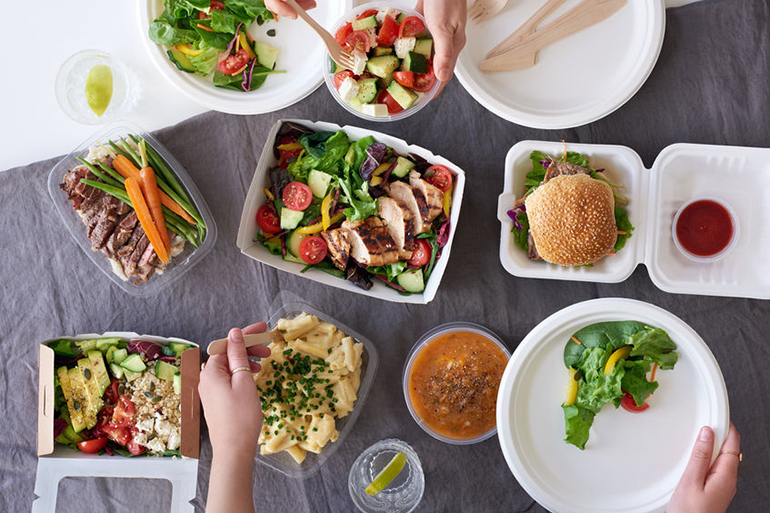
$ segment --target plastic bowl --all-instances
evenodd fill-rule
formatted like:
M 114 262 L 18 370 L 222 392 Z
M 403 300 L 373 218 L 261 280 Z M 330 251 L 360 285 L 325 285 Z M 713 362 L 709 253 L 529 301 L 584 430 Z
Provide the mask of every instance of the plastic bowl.
M 453 332 L 471 332 L 479 335 L 493 342 L 505 353 L 506 357 L 510 360 L 511 354 L 501 339 L 492 331 L 480 325 L 469 322 L 460 321 L 440 325 L 426 332 L 416 343 L 410 351 L 405 364 L 402 377 L 402 384 L 404 396 L 408 409 L 414 420 L 425 432 L 440 441 L 457 445 L 469 445 L 483 441 L 495 435 L 498 431 L 496 426 L 479 436 L 471 438 L 451 438 L 438 433 L 430 427 L 418 415 L 411 401 L 409 391 L 409 378 L 415 358 L 428 343 L 442 335 Z
M 730 253 L 737 243 L 740 233 L 738 218 L 733 208 L 725 202 L 715 197 L 697 197 L 685 203 L 679 208 L 674 217 L 672 224 L 672 236 L 677 249 L 686 257 L 694 262 L 703 263 L 710 263 L 718 261 L 724 258 Z M 720 251 L 712 255 L 706 256 L 697 255 L 690 252 L 684 247 L 678 237 L 676 228 L 679 218 L 686 208 L 699 201 L 711 201 L 721 206 L 728 212 L 732 225 L 733 230 L 731 238 L 728 244 Z
M 436 95 L 440 87 L 440 81 L 436 80 L 432 89 L 424 93 L 417 93 L 418 97 L 412 106 L 398 113 L 380 117 L 370 116 L 354 108 L 341 98 L 334 83 L 334 75 L 335 63 L 327 53 L 327 63 L 324 73 L 324 80 L 331 94 L 339 104 L 343 106 L 347 111 L 359 117 L 370 121 L 381 122 L 397 121 L 408 117 L 416 113 L 428 104 Z M 361 13 L 370 9 L 393 8 L 419 18 L 425 23 L 424 17 L 414 10 L 403 5 L 391 2 L 374 2 L 361 5 L 354 9 L 335 24 L 330 32 L 334 35 L 345 23 L 354 20 Z
M 92 262 L 121 289 L 131 295 L 144 297 L 154 295 L 178 279 L 204 257 L 214 246 L 217 236 L 217 230 L 214 218 L 203 197 L 188 174 L 182 166 L 161 143 L 139 126 L 128 122 L 120 122 L 104 128 L 90 137 L 57 164 L 49 174 L 48 183 L 49 194 L 59 215 L 76 242 Z M 187 242 L 182 253 L 174 257 L 162 274 L 154 274 L 144 283 L 134 283 L 123 280 L 113 272 L 109 258 L 101 252 L 92 251 L 91 242 L 87 237 L 86 227 L 80 216 L 59 186 L 68 171 L 81 164 L 76 157 L 87 157 L 90 148 L 98 143 L 106 144 L 108 140 L 116 140 L 131 134 L 143 137 L 159 154 L 187 192 L 207 227 L 205 240 L 196 248 Z

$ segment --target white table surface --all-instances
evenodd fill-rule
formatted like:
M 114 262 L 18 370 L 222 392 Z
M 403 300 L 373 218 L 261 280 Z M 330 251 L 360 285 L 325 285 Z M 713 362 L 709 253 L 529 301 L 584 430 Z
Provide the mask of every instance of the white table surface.
M 145 0 L 44 0 L 35 4 L 34 11 L 43 17 L 35 23 L 40 27 L 60 27 L 52 36 L 41 37 L 40 32 L 23 23 L 6 24 L 4 40 L 9 41 L 25 41 L 24 50 L 6 52 L 7 71 L 0 85 L 0 115 L 3 121 L 0 131 L 0 171 L 68 153 L 97 130 L 98 126 L 80 124 L 67 117 L 59 107 L 55 97 L 54 85 L 59 66 L 71 55 L 85 49 L 98 49 L 110 53 L 133 70 L 141 90 L 138 105 L 127 117 L 149 131 L 174 124 L 207 110 L 180 94 L 158 74 L 142 46 L 141 38 L 147 37 L 144 29 L 139 27 L 137 3 Z M 3 7 L 7 19 L 29 19 L 29 8 L 26 2 L 11 2 Z M 669 8 L 679 6 L 699 0 L 665 0 Z

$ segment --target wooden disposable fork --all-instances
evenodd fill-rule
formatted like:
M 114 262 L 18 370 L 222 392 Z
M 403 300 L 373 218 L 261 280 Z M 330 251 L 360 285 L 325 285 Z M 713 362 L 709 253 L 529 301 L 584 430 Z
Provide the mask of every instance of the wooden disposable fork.
M 549 0 L 509 36 L 498 45 L 485 55 L 487 59 L 503 53 L 511 48 L 516 44 L 520 42 L 526 37 L 534 33 L 540 23 L 563 4 L 567 0 Z
M 468 17 L 478 23 L 491 18 L 503 9 L 509 0 L 476 0 L 472 6 L 468 9 L 467 13 Z
M 354 57 L 340 45 L 332 35 L 307 14 L 307 12 L 299 6 L 295 0 L 285 0 L 287 4 L 291 6 L 297 13 L 322 39 L 330 56 L 336 63 L 345 68 L 350 69 L 354 68 Z

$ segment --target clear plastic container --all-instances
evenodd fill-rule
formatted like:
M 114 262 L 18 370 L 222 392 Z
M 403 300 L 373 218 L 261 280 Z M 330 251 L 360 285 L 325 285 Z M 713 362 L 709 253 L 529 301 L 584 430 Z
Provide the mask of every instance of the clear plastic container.
M 133 296 L 150 296 L 156 294 L 178 279 L 208 253 L 214 246 L 217 236 L 217 230 L 214 218 L 203 197 L 186 171 L 164 146 L 142 128 L 130 122 L 119 122 L 108 126 L 93 135 L 58 163 L 49 174 L 48 183 L 49 194 L 64 224 L 72 235 L 75 241 L 92 262 L 121 289 Z M 100 251 L 93 251 L 86 230 L 86 226 L 65 193 L 59 186 L 67 172 L 81 164 L 76 157 L 87 157 L 90 148 L 98 143 L 107 144 L 109 140 L 116 140 L 131 134 L 143 137 L 160 155 L 187 192 L 207 227 L 205 239 L 197 249 L 191 243 L 186 243 L 183 252 L 173 258 L 162 274 L 155 273 L 146 282 L 136 283 L 124 280 L 113 272 L 109 258 Z
M 511 354 L 501 339 L 492 331 L 478 324 L 461 321 L 440 325 L 426 332 L 415 344 L 407 357 L 402 376 L 402 385 L 405 400 L 410 413 L 417 424 L 427 433 L 438 440 L 451 444 L 462 445 L 469 445 L 483 441 L 495 435 L 497 431 L 497 426 L 476 437 L 461 439 L 447 437 L 436 432 L 419 417 L 412 403 L 409 392 L 409 378 L 414 361 L 419 353 L 433 340 L 440 336 L 453 332 L 471 332 L 479 335 L 493 342 L 505 353 L 506 357 L 510 360 Z
M 740 234 L 738 218 L 734 210 L 730 205 L 723 201 L 714 197 L 697 197 L 685 203 L 679 208 L 674 217 L 672 224 L 672 236 L 677 249 L 685 256 L 694 262 L 703 263 L 709 263 L 719 261 L 730 253 L 737 243 Z M 684 247 L 679 239 L 677 232 L 677 227 L 678 221 L 681 215 L 688 206 L 700 201 L 708 201 L 713 202 L 723 207 L 728 213 L 730 218 L 732 229 L 732 235 L 728 244 L 720 251 L 712 255 L 704 256 L 693 254 Z
M 304 312 L 316 316 L 322 321 L 332 324 L 358 342 L 363 343 L 362 362 L 360 384 L 357 397 L 352 410 L 346 417 L 336 420 L 336 427 L 339 432 L 338 440 L 327 444 L 319 454 L 308 452 L 304 461 L 300 465 L 285 451 L 276 454 L 262 455 L 257 450 L 256 461 L 276 470 L 290 477 L 304 479 L 316 473 L 325 462 L 336 452 L 352 429 L 363 408 L 374 381 L 379 361 L 377 350 L 372 342 L 352 329 L 313 307 L 301 301 L 293 301 L 284 304 L 268 319 L 268 329 L 273 329 L 280 318 L 293 318 Z M 292 294 L 283 297 L 293 298 Z
M 437 94 L 441 84 L 437 78 L 432 89 L 424 93 L 417 92 L 418 98 L 410 107 L 398 113 L 380 117 L 367 115 L 351 106 L 342 99 L 334 83 L 334 75 L 335 63 L 327 53 L 326 57 L 327 63 L 324 74 L 324 80 L 332 96 L 349 112 L 363 119 L 379 122 L 397 121 L 408 117 L 416 113 L 428 104 Z M 416 16 L 425 23 L 424 17 L 412 9 L 401 4 L 384 1 L 380 1 L 360 5 L 338 21 L 330 31 L 333 35 L 347 22 L 355 20 L 360 13 L 370 9 L 393 8 L 406 13 L 410 16 Z

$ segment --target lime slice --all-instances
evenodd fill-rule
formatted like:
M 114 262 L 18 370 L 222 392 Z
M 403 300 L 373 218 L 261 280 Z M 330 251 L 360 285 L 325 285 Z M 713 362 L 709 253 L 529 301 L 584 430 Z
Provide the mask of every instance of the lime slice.
M 100 64 L 94 66 L 90 69 L 86 79 L 85 88 L 86 101 L 90 109 L 99 117 L 104 114 L 111 100 L 113 92 L 113 74 L 110 67 L 104 64 Z
M 372 483 L 367 486 L 366 493 L 373 496 L 377 494 L 387 487 L 400 473 L 403 469 L 407 460 L 406 456 L 399 451 L 388 464 L 375 478 Z

